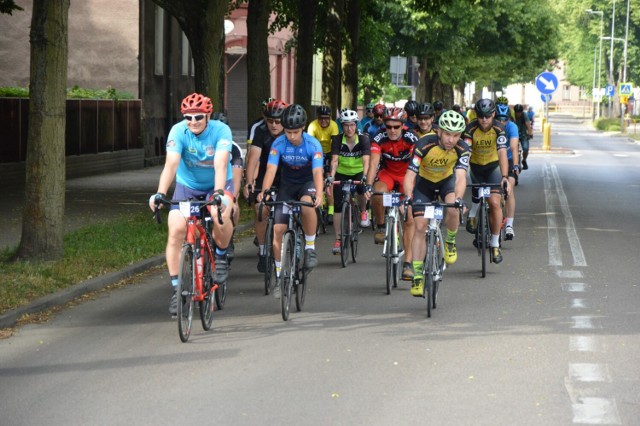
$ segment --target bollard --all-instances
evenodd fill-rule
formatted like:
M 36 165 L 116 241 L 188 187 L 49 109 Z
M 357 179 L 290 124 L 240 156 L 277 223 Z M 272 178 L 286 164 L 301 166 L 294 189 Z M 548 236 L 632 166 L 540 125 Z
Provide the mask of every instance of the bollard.
M 550 138 L 551 130 L 551 124 L 545 122 L 543 126 L 543 138 L 542 149 L 546 151 L 550 151 L 551 149 L 551 142 Z

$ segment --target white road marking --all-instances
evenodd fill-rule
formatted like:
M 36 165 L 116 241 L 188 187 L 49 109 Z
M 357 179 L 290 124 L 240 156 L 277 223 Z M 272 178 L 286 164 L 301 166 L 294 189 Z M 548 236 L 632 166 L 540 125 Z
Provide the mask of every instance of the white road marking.
M 562 286 L 562 290 L 566 292 L 583 292 L 587 289 L 585 283 L 581 283 L 577 282 L 575 283 L 563 283 Z
M 593 397 L 582 397 L 584 398 L 579 398 L 577 403 L 572 404 L 573 414 L 573 422 L 581 424 L 621 424 L 620 416 L 619 416 L 615 400 L 613 399 Z
M 569 363 L 569 376 L 573 382 L 610 382 L 611 380 L 607 365 L 602 364 L 588 363 Z
M 593 321 L 592 322 L 593 318 L 592 316 L 572 316 L 571 319 L 573 323 L 572 327 L 570 328 L 577 329 L 593 329 L 598 328 L 600 327 L 596 327 Z
M 583 276 L 581 271 L 573 270 L 563 270 L 561 271 L 556 271 L 556 274 L 561 278 L 582 278 L 582 275 Z
M 548 247 L 549 259 L 549 266 L 562 266 L 562 253 L 558 234 L 556 216 L 552 210 L 553 202 L 555 199 L 555 193 L 551 187 L 551 180 L 549 176 L 549 172 L 548 164 L 543 168 L 544 182 L 545 203 L 547 212 Z
M 573 299 L 571 304 L 571 308 L 574 309 L 586 309 L 587 307 L 585 300 L 586 299 L 582 299 L 578 298 L 579 299 Z
M 596 352 L 600 351 L 600 346 L 597 339 L 592 336 L 570 336 L 570 344 L 569 342 L 570 351 L 577 352 Z

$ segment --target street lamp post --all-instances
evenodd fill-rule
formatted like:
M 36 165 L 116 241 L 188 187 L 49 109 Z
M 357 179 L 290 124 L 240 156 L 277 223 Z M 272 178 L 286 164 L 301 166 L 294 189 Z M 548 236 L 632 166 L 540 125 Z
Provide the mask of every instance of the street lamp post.
M 626 83 L 627 81 L 627 52 L 628 42 L 629 20 L 629 14 L 630 0 L 627 0 L 626 23 L 626 27 L 624 43 L 624 52 L 623 81 L 621 82 Z M 627 104 L 621 104 L 621 132 L 626 133 L 625 117 L 626 109 Z
M 599 57 L 598 68 L 598 92 L 600 97 L 601 89 L 601 76 L 602 54 L 602 47 L 603 25 L 603 19 L 604 11 L 595 11 L 591 9 L 586 9 L 586 13 L 600 15 L 600 27 L 599 48 L 599 52 L 598 59 Z M 597 115 L 598 119 L 600 116 L 600 102 L 598 102 Z M 594 67 L 595 70 L 595 64 Z M 595 81 L 594 84 L 595 86 Z
M 612 19 L 611 31 L 610 52 L 610 62 L 609 67 L 611 83 L 615 86 L 615 79 L 613 73 L 613 60 L 614 38 L 615 16 L 615 0 L 613 0 Z M 611 97 L 609 97 L 609 118 L 612 118 L 612 106 Z

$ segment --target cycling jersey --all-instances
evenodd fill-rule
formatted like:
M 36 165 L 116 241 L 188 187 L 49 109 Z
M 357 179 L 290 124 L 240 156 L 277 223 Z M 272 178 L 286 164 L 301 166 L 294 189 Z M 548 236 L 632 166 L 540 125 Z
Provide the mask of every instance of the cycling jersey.
M 510 142 L 512 138 L 518 138 L 518 129 L 516 124 L 512 120 L 508 120 L 503 123 L 507 140 L 508 149 L 507 150 L 507 156 L 509 160 L 512 160 L 512 152 L 510 148 Z
M 333 120 L 329 120 L 329 124 L 326 128 L 322 128 L 318 120 L 316 119 L 309 124 L 307 131 L 307 133 L 319 141 L 322 147 L 324 153 L 331 153 L 331 138 L 339 133 L 337 123 Z
M 417 173 L 419 177 L 431 182 L 436 183 L 448 178 L 458 169 L 467 170 L 469 165 L 470 152 L 470 148 L 464 141 L 460 140 L 452 149 L 447 151 L 440 145 L 438 136 L 434 134 L 421 138 L 416 145 L 413 154 L 413 158 L 407 169 Z
M 260 189 L 262 186 L 262 182 L 265 174 L 271 147 L 276 138 L 268 130 L 266 123 L 264 123 L 255 129 L 254 139 L 250 149 L 257 148 L 261 149 L 259 161 L 259 167 L 257 176 L 255 178 L 255 182 L 256 188 Z M 279 182 L 280 169 L 278 169 L 272 185 L 278 186 Z
M 373 140 L 375 137 L 379 132 L 384 130 L 384 123 L 380 124 L 381 125 L 376 124 L 375 120 L 371 121 L 365 125 L 363 132 L 369 135 L 370 140 Z
M 359 134 L 356 135 L 356 142 L 351 150 L 343 133 L 332 138 L 332 146 L 331 155 L 339 155 L 338 166 L 336 172 L 343 175 L 351 176 L 363 172 L 364 168 L 362 158 L 365 155 L 370 155 L 371 151 L 371 146 L 367 135 Z
M 498 165 L 498 150 L 507 148 L 508 143 L 504 128 L 500 123 L 494 120 L 490 127 L 487 131 L 483 131 L 480 127 L 478 121 L 476 119 L 467 126 L 463 135 L 464 141 L 471 146 L 472 153 L 469 163 L 479 165 Z
M 414 130 L 415 133 L 418 138 L 419 139 L 425 136 L 435 134 L 435 129 L 432 124 L 432 126 L 431 129 L 427 132 L 423 133 L 419 127 L 416 127 Z
M 286 137 L 286 135 L 281 135 L 274 141 L 269 153 L 268 164 L 272 164 L 281 167 L 281 184 L 298 184 L 313 181 L 313 169 L 323 167 L 323 157 L 322 148 L 318 140 L 303 131 L 302 136 L 302 143 L 297 146 L 293 145 Z
M 230 158 L 231 167 L 234 168 L 243 168 L 244 164 L 244 162 L 241 149 L 237 143 L 233 142 L 232 143 L 232 150 Z
M 265 119 L 261 117 L 253 122 L 250 126 L 248 131 L 247 140 L 247 146 L 251 145 L 255 136 L 255 132 L 258 127 L 264 124 L 265 124 Z
M 196 135 L 189 130 L 185 121 L 183 120 L 173 126 L 168 137 L 166 147 L 166 152 L 176 152 L 182 156 L 176 174 L 176 182 L 189 188 L 197 190 L 205 191 L 213 188 L 215 180 L 214 158 L 217 152 L 232 152 L 232 135 L 229 126 L 218 120 L 209 120 L 206 127 L 202 133 Z M 232 180 L 232 172 L 231 167 L 227 167 L 226 180 Z
M 384 169 L 393 175 L 400 175 L 404 176 L 412 154 L 413 149 L 418 140 L 417 136 L 410 130 L 403 128 L 403 134 L 399 140 L 393 141 L 389 139 L 386 132 L 381 132 L 376 135 L 371 144 L 371 153 L 380 154 L 380 170 Z

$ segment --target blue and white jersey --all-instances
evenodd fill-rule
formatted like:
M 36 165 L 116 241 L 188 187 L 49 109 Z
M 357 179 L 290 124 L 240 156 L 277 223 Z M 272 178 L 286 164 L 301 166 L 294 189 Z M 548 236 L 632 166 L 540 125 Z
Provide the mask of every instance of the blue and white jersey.
M 320 143 L 317 139 L 305 132 L 302 133 L 302 143 L 298 146 L 294 145 L 286 138 L 286 134 L 279 136 L 273 143 L 270 150 L 268 160 L 268 164 L 272 164 L 280 167 L 281 171 L 281 183 L 287 183 L 294 184 L 305 183 L 313 180 L 313 169 L 318 168 L 322 169 L 324 157 L 323 149 Z
M 216 153 L 228 152 L 231 157 L 232 145 L 232 136 L 230 127 L 218 120 L 210 120 L 202 134 L 196 135 L 190 131 L 184 120 L 172 126 L 166 146 L 166 152 L 175 152 L 181 155 L 181 160 L 176 175 L 176 182 L 192 189 L 203 191 L 209 190 L 214 188 L 215 177 L 214 160 Z M 227 167 L 227 175 L 226 180 L 232 179 L 231 167 Z
M 510 144 L 511 138 L 519 138 L 519 134 L 517 125 L 511 120 L 508 120 L 504 123 L 505 127 L 505 131 L 507 139 L 507 155 L 509 160 L 512 160 L 512 153 Z

